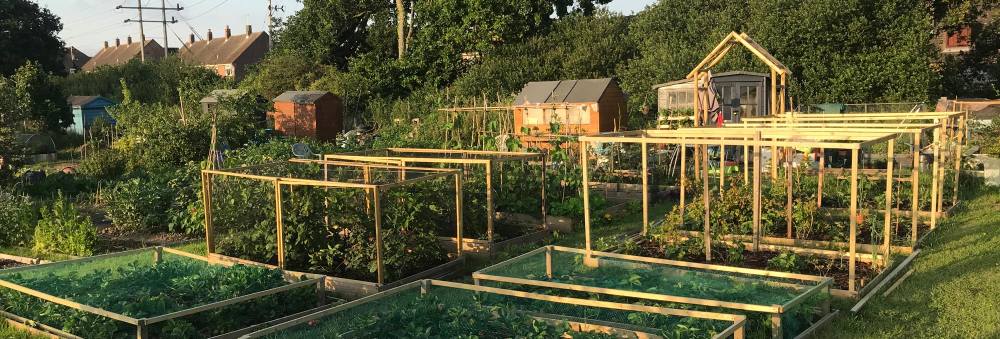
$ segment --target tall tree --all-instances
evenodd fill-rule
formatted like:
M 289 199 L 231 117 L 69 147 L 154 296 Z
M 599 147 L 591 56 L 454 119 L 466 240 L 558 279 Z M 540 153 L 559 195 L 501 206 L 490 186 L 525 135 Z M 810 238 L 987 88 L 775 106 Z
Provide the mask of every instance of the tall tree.
M 346 69 L 348 58 L 366 50 L 367 37 L 374 17 L 380 13 L 392 13 L 392 3 L 381 0 L 302 0 L 303 8 L 288 19 L 282 30 L 276 35 L 277 49 L 284 50 L 293 50 L 321 63 L 336 66 L 341 69 Z
M 396 20 L 397 42 L 397 50 L 399 59 L 403 59 L 405 54 L 406 45 L 405 36 L 406 14 L 404 5 L 402 0 L 395 0 L 396 10 Z
M 61 74 L 65 72 L 62 63 L 64 43 L 56 36 L 63 29 L 59 18 L 46 9 L 40 8 L 37 3 L 27 0 L 5 0 L 0 2 L 0 75 L 11 75 L 19 67 L 23 65 L 28 61 L 35 61 L 45 70 Z

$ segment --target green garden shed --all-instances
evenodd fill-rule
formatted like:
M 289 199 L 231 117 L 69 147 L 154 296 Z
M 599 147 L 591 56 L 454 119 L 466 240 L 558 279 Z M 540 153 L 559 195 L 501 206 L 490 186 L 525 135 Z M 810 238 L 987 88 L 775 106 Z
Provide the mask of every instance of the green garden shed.
M 111 124 L 116 123 L 107 111 L 107 107 L 115 105 L 115 103 L 109 99 L 99 96 L 69 96 L 68 101 L 73 111 L 73 124 L 67 127 L 67 131 L 81 135 L 85 134 L 97 119 L 104 119 Z

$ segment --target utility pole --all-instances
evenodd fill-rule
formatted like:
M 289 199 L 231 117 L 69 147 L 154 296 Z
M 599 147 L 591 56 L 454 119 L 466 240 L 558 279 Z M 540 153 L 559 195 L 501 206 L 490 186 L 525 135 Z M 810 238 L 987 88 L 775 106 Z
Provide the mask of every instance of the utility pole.
M 272 47 L 273 35 L 272 29 L 274 24 L 273 21 L 273 12 L 278 11 L 284 12 L 284 6 L 275 6 L 272 4 L 272 0 L 268 0 L 268 5 L 267 24 L 266 29 L 267 27 L 269 49 L 273 48 Z
M 142 61 L 145 62 L 145 39 L 143 23 L 147 22 L 154 23 L 161 23 L 163 27 L 163 40 L 164 58 L 169 54 L 169 47 L 167 31 L 167 23 L 175 23 L 179 22 L 173 17 L 168 21 L 166 18 L 166 10 L 179 11 L 185 9 L 178 4 L 173 8 L 169 8 L 165 6 L 165 0 L 161 0 L 161 7 L 142 7 L 142 0 L 137 0 L 137 6 L 133 7 L 118 5 L 115 9 L 136 9 L 138 13 L 138 20 L 128 19 L 124 20 L 125 23 L 134 22 L 138 22 L 140 29 L 140 36 L 141 44 L 140 48 Z M 160 10 L 162 15 L 162 20 L 143 20 L 143 9 L 156 10 Z

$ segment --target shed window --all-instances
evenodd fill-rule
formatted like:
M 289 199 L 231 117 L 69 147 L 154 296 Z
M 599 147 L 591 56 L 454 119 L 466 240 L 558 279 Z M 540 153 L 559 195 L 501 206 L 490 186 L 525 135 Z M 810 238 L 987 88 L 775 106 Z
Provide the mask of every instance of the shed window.
M 689 108 L 693 107 L 693 95 L 692 90 L 671 90 L 666 93 L 667 97 L 666 106 L 665 108 L 670 109 L 674 109 Z
M 740 110 L 742 116 L 754 116 L 758 115 L 758 111 L 757 86 L 739 86 L 740 94 Z
M 524 113 L 524 125 L 540 125 L 544 123 L 544 110 L 540 108 L 527 108 Z

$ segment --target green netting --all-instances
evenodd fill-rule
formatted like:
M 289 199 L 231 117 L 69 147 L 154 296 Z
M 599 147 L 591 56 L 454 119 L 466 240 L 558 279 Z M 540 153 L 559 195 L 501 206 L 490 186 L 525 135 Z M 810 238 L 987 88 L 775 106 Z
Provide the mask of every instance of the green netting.
M 240 265 L 229 267 L 208 264 L 204 261 L 164 252 L 158 265 L 154 260 L 155 249 L 136 250 L 125 255 L 88 258 L 37 266 L 21 270 L 0 272 L 0 279 L 31 289 L 88 306 L 137 319 L 151 318 L 287 285 L 280 271 Z M 155 336 L 195 338 L 220 334 L 307 310 L 315 306 L 317 300 L 313 284 L 217 309 L 181 317 L 151 326 L 149 332 Z M 122 338 L 135 336 L 136 326 L 109 318 L 59 305 L 12 289 L 0 288 L 0 309 L 74 334 L 98 338 Z
M 552 278 L 546 275 L 546 250 L 519 257 L 505 263 L 484 269 L 478 273 L 497 276 L 611 289 L 764 306 L 783 305 L 816 286 L 820 282 L 751 274 L 685 267 L 607 257 L 595 253 L 598 263 L 597 267 L 585 266 L 583 254 L 553 249 L 551 253 Z M 819 318 L 814 310 L 825 301 L 826 294 L 820 293 L 791 310 L 785 310 L 781 323 L 785 337 L 791 337 L 805 329 Z M 748 337 L 770 337 L 771 320 L 769 314 L 717 307 L 709 307 L 676 303 L 658 303 L 668 307 L 728 313 L 738 313 L 748 316 Z M 634 299 L 578 293 L 567 290 L 555 290 L 529 285 L 505 284 L 483 281 L 485 285 L 524 290 L 634 303 Z
M 574 338 L 617 338 L 630 337 L 625 332 L 636 331 L 671 338 L 709 338 L 732 325 L 731 321 L 715 320 L 569 304 L 448 287 L 432 286 L 423 295 L 418 285 L 409 285 L 403 291 L 331 314 L 314 321 L 305 322 L 269 336 L 273 338 L 409 338 L 413 337 L 436 338 L 557 338 L 569 333 Z M 571 326 L 571 322 L 606 326 L 604 331 Z M 609 327 L 617 330 L 605 330 Z

